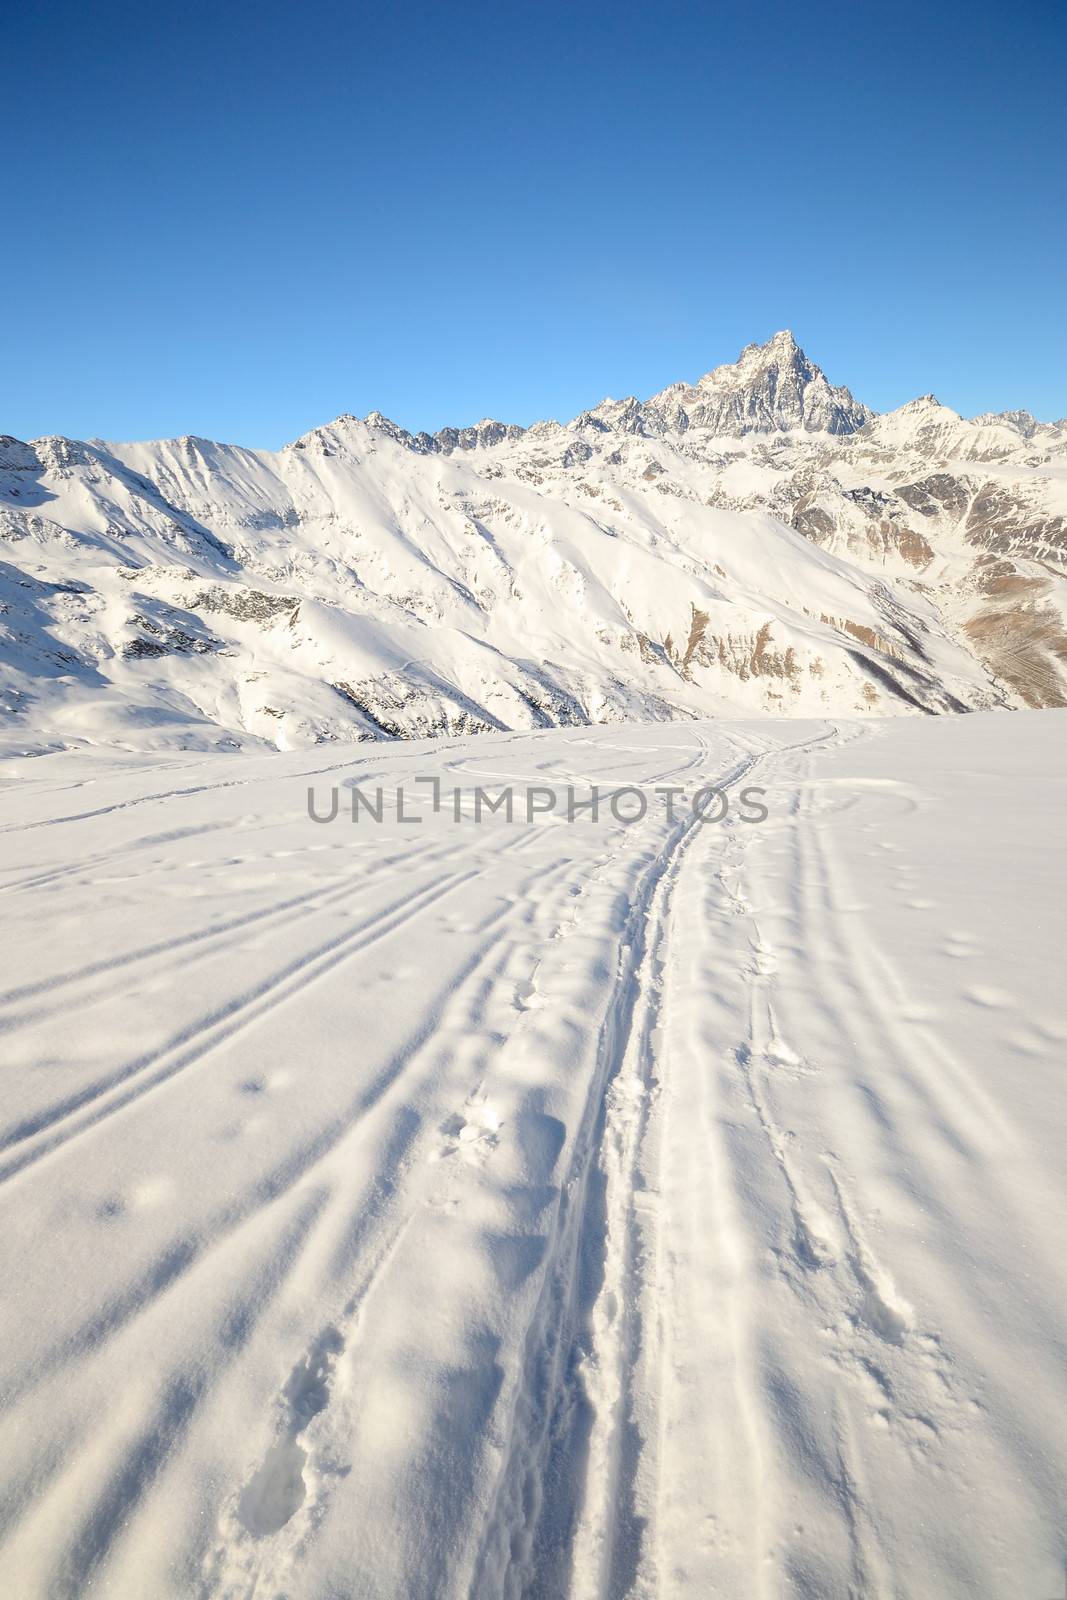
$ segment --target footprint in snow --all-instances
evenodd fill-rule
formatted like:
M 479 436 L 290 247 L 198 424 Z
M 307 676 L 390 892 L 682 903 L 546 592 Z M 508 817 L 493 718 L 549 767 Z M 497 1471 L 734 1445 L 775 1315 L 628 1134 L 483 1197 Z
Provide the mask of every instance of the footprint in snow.
M 458 1153 L 469 1161 L 477 1163 L 485 1159 L 498 1142 L 498 1136 L 503 1120 L 490 1101 L 477 1096 L 471 1096 L 460 1111 L 447 1118 L 440 1128 L 442 1139 L 433 1159 L 442 1159 Z
M 764 1055 L 768 1066 L 786 1076 L 795 1077 L 806 1077 L 815 1075 L 817 1069 L 796 1052 L 781 1037 L 773 1036 L 767 1045 Z
M 778 964 L 774 952 L 768 945 L 759 944 L 752 947 L 752 958 L 746 970 L 749 976 L 759 978 L 770 977 L 778 971 Z
M 293 1369 L 281 1395 L 283 1416 L 281 1431 L 260 1465 L 242 1489 L 236 1510 L 243 1527 L 256 1538 L 277 1533 L 303 1505 L 308 1490 L 303 1473 L 309 1454 L 297 1441 L 310 1422 L 329 1402 L 333 1372 L 345 1342 L 340 1332 L 331 1325 L 320 1335 Z
M 515 995 L 515 1006 L 519 1012 L 540 1009 L 546 1004 L 546 998 L 537 987 L 537 979 L 540 963 L 536 963 L 529 979 L 524 983 L 517 987 Z

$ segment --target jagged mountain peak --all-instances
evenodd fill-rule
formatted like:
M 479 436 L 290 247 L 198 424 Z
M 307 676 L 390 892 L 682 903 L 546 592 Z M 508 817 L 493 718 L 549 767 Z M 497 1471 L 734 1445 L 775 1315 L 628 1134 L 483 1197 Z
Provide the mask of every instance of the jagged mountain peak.
M 11 435 L 3 434 L 0 438 L 0 468 L 18 471 L 33 470 L 38 466 L 37 456 L 31 445 Z
M 973 420 L 976 425 L 1006 427 L 1026 441 L 1060 439 L 1067 431 L 1067 418 L 1045 421 L 1038 420 L 1030 411 L 1023 409 L 1014 409 L 996 413 L 989 412 L 976 416 Z
M 1022 414 L 966 422 L 928 395 L 878 419 L 834 386 L 786 329 L 693 384 L 678 383 L 651 399 L 609 399 L 568 425 L 542 421 L 525 430 L 487 418 L 467 428 L 413 434 L 378 412 L 340 415 L 278 451 L 253 451 L 192 436 L 132 444 L 0 437 L 0 692 L 14 749 L 83 736 L 96 742 L 271 743 L 287 749 L 331 739 L 439 734 L 464 729 L 758 711 L 812 715 L 1067 702 L 1062 476 L 1067 433 Z
M 761 365 L 774 361 L 784 361 L 792 363 L 799 361 L 807 363 L 808 359 L 791 330 L 785 329 L 777 332 L 763 343 L 753 342 L 744 347 L 736 363 L 730 365 L 736 367 Z M 714 373 L 708 373 L 706 377 L 711 377 Z M 725 367 L 713 370 L 726 370 Z
M 418 453 L 448 455 L 457 450 L 469 450 L 488 447 L 521 437 L 527 430 L 516 424 L 507 424 L 491 418 L 484 418 L 476 424 L 460 428 L 445 427 L 432 434 L 423 431 L 412 434 L 377 411 L 371 411 L 364 420 L 364 425 L 377 434 L 386 436 Z
M 649 436 L 686 432 L 696 427 L 717 435 L 738 438 L 750 433 L 809 432 L 839 434 L 854 433 L 874 415 L 854 398 L 848 389 L 830 384 L 822 370 L 806 356 L 790 330 L 781 330 L 763 344 L 748 344 L 736 361 L 710 370 L 694 384 L 675 383 L 644 402 L 608 400 L 575 420 L 575 428 L 638 433 Z
M 913 414 L 930 410 L 948 410 L 933 392 L 928 392 L 907 402 L 897 410 L 902 414 Z
M 744 347 L 736 361 L 721 364 L 705 373 L 697 382 L 695 389 L 702 390 L 751 385 L 768 373 L 785 370 L 797 373 L 805 384 L 825 378 L 822 369 L 810 359 L 797 341 L 791 330 L 781 330 L 763 343 L 753 342 Z
M 723 365 L 705 374 L 691 391 L 681 392 L 676 388 L 653 400 L 653 405 L 669 396 L 671 404 L 684 410 L 688 425 L 708 428 L 716 432 L 733 435 L 798 431 L 849 434 L 863 426 L 874 414 L 856 400 L 847 388 L 831 385 L 820 367 L 809 359 L 789 329 L 777 331 L 766 343 L 746 345 L 736 362 Z
M 750 433 L 806 432 L 848 434 L 865 425 L 875 415 L 855 399 L 847 388 L 831 385 L 820 367 L 805 354 L 791 330 L 780 330 L 764 343 L 747 345 L 736 361 L 710 370 L 693 385 L 681 380 L 643 402 L 631 394 L 619 399 L 610 396 L 574 417 L 568 427 L 579 434 L 617 433 L 651 437 L 685 433 L 693 426 L 723 436 L 740 437 Z M 365 418 L 366 427 L 420 453 L 446 454 L 492 446 L 522 438 L 529 430 L 488 417 L 472 426 L 412 434 L 374 410 Z
M 1022 438 L 1029 439 L 1043 426 L 1049 426 L 1040 422 L 1026 409 L 1013 409 L 1001 412 L 987 412 L 975 416 L 973 420 L 977 425 L 997 425 L 1006 426 L 1019 433 Z

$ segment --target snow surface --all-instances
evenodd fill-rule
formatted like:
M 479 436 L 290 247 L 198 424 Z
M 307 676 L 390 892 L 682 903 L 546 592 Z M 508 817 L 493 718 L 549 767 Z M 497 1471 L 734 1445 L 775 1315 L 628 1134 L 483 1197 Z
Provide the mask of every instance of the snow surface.
M 1062 976 L 1067 712 L 936 719 L 767 721 L 588 728 L 263 755 L 64 753 L 5 763 L 4 837 L 2 1379 L 0 1594 L 35 1597 L 389 1597 L 872 1597 L 1042 1599 L 1062 1585 L 1067 1260 L 1062 1249 L 1067 1022 Z M 643 821 L 471 818 L 474 792 L 506 785 L 729 787 L 735 805 L 720 825 L 652 805 Z M 307 798 L 404 782 L 419 823 L 308 819 Z M 431 809 L 430 775 L 464 791 L 464 816 Z M 767 821 L 743 823 L 735 803 L 749 786 L 766 789 Z

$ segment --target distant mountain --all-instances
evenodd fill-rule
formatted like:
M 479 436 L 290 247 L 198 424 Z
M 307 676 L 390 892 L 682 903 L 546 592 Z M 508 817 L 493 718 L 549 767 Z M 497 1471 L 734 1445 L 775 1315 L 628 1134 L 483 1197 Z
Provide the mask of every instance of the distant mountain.
M 831 386 L 820 368 L 808 359 L 789 331 L 782 331 L 763 346 L 752 344 L 745 348 L 737 362 L 714 369 L 693 385 L 678 382 L 642 404 L 631 398 L 620 403 L 609 400 L 578 418 L 573 426 L 660 436 L 699 428 L 710 434 L 741 438 L 749 434 L 799 431 L 839 435 L 853 433 L 872 419 L 873 414 L 855 400 L 847 389 Z
M 415 436 L 379 415 L 342 417 L 273 453 L 188 438 L 139 444 L 0 438 L 0 709 L 3 749 L 35 751 L 82 742 L 197 748 L 271 746 L 587 722 L 744 714 L 848 715 L 1067 704 L 1067 422 L 1039 423 L 1025 411 L 965 420 L 929 395 L 880 417 L 835 386 L 784 331 L 692 384 L 678 383 L 648 399 L 606 400 L 571 421 L 525 428 L 492 421 Z

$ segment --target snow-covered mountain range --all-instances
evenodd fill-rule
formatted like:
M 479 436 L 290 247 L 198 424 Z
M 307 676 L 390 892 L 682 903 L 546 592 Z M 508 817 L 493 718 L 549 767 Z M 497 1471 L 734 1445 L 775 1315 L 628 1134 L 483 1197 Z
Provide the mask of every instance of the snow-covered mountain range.
M 99 742 L 134 748 L 298 747 L 325 741 L 719 715 L 931 712 L 1067 705 L 1067 420 L 1042 424 L 1023 411 L 964 419 L 929 395 L 879 416 L 829 381 L 786 332 L 691 384 L 679 383 L 648 399 L 606 400 L 567 423 L 543 422 L 526 429 L 494 422 L 414 436 L 379 415 L 341 417 L 273 453 L 191 438 L 134 444 L 0 437 L 0 706 L 5 750 L 28 751 Z

